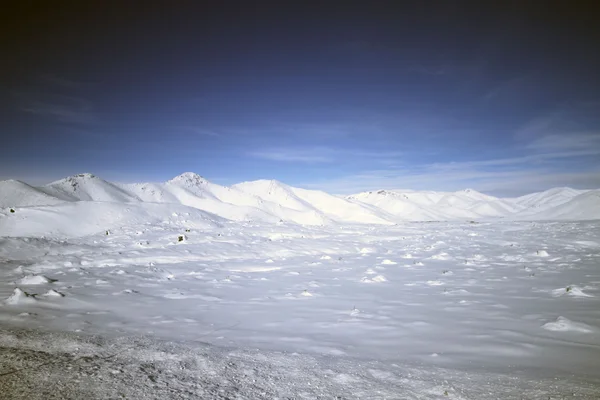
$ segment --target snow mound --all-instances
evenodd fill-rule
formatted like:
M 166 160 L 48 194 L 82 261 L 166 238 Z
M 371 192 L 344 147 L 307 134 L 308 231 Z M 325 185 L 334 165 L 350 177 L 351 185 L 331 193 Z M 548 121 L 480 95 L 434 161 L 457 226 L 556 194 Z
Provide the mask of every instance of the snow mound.
M 32 304 L 37 302 L 33 295 L 28 294 L 19 288 L 15 288 L 12 294 L 8 298 L 4 300 L 4 304 L 11 305 L 15 305 Z
M 589 333 L 594 332 L 594 328 L 586 324 L 572 321 L 564 317 L 559 316 L 555 322 L 549 322 L 543 325 L 542 328 L 550 331 L 563 332 L 572 332 Z
M 59 297 L 64 297 L 66 296 L 62 293 L 52 289 L 50 290 L 49 290 L 42 296 L 47 297 L 56 297 L 61 298 Z
M 17 281 L 18 284 L 25 285 L 41 285 L 51 283 L 56 281 L 54 280 L 46 277 L 42 275 L 27 275 Z
M 580 288 L 577 286 L 568 286 L 564 288 L 559 288 L 552 291 L 553 296 L 556 297 L 567 295 L 575 297 L 594 297 L 594 296 L 586 293 Z
M 361 282 L 368 283 L 380 283 L 387 282 L 388 280 L 385 276 L 381 275 L 378 275 L 372 278 L 367 277 L 363 277 L 361 280 Z

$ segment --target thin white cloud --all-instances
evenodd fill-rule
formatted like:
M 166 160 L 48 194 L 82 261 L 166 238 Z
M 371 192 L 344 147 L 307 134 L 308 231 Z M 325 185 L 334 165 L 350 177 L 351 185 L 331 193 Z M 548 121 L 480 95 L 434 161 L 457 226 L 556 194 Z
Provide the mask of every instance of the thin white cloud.
M 97 116 L 92 103 L 88 100 L 81 97 L 42 93 L 36 93 L 20 92 L 15 94 L 21 104 L 19 110 L 62 123 L 81 125 L 92 124 L 97 121 Z
M 200 127 L 192 126 L 175 126 L 174 129 L 185 132 L 191 133 L 195 135 L 202 136 L 211 136 L 216 137 L 221 136 L 221 134 L 213 130 Z
M 587 171 L 565 171 L 558 166 L 563 161 L 570 161 L 579 157 L 600 155 L 600 148 L 579 149 L 532 154 L 517 157 L 486 160 L 434 163 L 412 166 L 408 168 L 390 168 L 364 171 L 340 178 L 303 183 L 303 187 L 318 189 L 344 194 L 348 194 L 371 190 L 388 189 L 405 189 L 454 191 L 469 187 L 494 194 L 517 193 L 521 194 L 554 186 L 571 186 L 579 188 L 600 188 L 600 166 Z
M 39 77 L 42 82 L 54 87 L 60 88 L 71 89 L 79 89 L 90 85 L 90 83 L 75 80 L 53 74 L 43 74 Z
M 351 194 L 364 191 L 386 189 L 400 189 L 450 191 L 455 191 L 467 188 L 471 188 L 496 195 L 517 194 L 524 194 L 557 186 L 569 186 L 577 188 L 600 188 L 600 169 L 593 171 L 563 173 L 549 168 L 539 169 L 504 171 L 485 171 L 474 169 L 466 169 L 459 171 L 434 172 L 426 169 L 422 171 L 397 170 L 379 171 L 369 171 L 336 179 L 305 183 L 298 185 L 306 188 L 324 190 L 332 193 L 345 194 Z
M 536 139 L 527 145 L 526 148 L 538 151 L 554 151 L 578 149 L 586 149 L 590 151 L 600 151 L 600 132 L 593 133 L 576 133 L 554 134 L 544 136 Z
M 600 119 L 600 102 L 579 102 L 564 106 L 530 120 L 517 129 L 514 136 L 516 140 L 528 142 L 550 137 L 555 139 L 571 137 L 575 141 L 579 137 L 584 137 L 595 133 L 590 131 L 590 125 L 596 127 Z
M 373 163 L 384 164 L 393 162 L 397 162 L 400 157 L 404 156 L 405 152 L 399 152 L 351 149 L 343 149 L 328 147 L 296 148 L 285 148 L 279 147 L 253 151 L 246 154 L 252 157 L 281 162 L 296 162 L 313 164 L 314 163 L 331 163 L 346 160 L 350 157 L 365 158 L 370 159 Z
M 259 151 L 255 151 L 248 153 L 249 156 L 277 162 L 296 162 L 312 164 L 317 163 L 330 163 L 334 162 L 334 156 L 327 148 L 301 149 L 271 148 L 273 149 L 268 149 Z

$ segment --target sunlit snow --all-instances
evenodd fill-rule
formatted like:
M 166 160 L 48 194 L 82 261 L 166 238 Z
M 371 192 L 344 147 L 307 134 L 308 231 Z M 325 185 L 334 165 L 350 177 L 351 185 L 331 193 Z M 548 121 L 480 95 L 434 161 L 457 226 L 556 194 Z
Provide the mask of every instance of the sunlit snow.
M 419 370 L 441 368 L 478 373 L 522 369 L 548 376 L 587 376 L 591 381 L 600 378 L 600 221 L 600 191 L 554 190 L 513 199 L 497 199 L 471 190 L 453 193 L 394 191 L 368 192 L 345 198 L 291 187 L 274 181 L 247 182 L 226 188 L 189 173 L 162 184 L 114 184 L 85 173 L 37 189 L 18 181 L 0 181 L 0 321 L 3 326 L 115 337 L 145 336 L 184 343 L 202 342 L 222 348 L 258 349 L 266 354 L 284 353 L 381 363 L 371 374 L 369 385 L 389 385 L 418 364 Z M 403 398 L 473 398 L 433 385 L 422 385 Z M 332 379 L 348 382 L 359 378 L 355 376 L 336 374 Z

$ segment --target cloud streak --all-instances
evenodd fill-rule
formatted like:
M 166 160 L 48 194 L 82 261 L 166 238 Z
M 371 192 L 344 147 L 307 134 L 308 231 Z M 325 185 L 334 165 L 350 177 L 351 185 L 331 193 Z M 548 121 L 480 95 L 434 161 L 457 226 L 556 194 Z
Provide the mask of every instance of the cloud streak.
M 553 137 L 545 137 L 532 142 L 528 147 L 537 151 L 517 157 L 454 162 L 442 162 L 413 164 L 409 167 L 364 170 L 341 178 L 301 183 L 303 187 L 324 190 L 342 194 L 349 194 L 364 191 L 384 189 L 405 189 L 455 191 L 469 187 L 496 195 L 516 195 L 523 194 L 536 190 L 544 190 L 551 186 L 573 186 L 579 188 L 591 188 L 600 187 L 600 165 L 580 171 L 570 165 L 586 157 L 596 159 L 600 156 L 600 148 L 597 135 L 593 134 L 578 136 L 575 142 Z
M 384 163 L 395 162 L 406 153 L 398 151 L 375 151 L 352 149 L 344 149 L 329 147 L 295 148 L 280 147 L 278 148 L 271 148 L 249 152 L 246 155 L 256 158 L 279 162 L 295 162 L 311 164 L 324 163 L 331 163 L 338 162 L 349 157 L 356 157 L 372 159 L 372 161 L 379 163 Z
M 70 96 L 54 94 L 28 93 L 15 93 L 21 104 L 19 109 L 24 112 L 61 123 L 79 125 L 88 125 L 96 123 L 98 119 L 92 103 L 86 99 L 76 96 Z
M 271 161 L 288 163 L 291 162 L 312 164 L 325 163 L 332 163 L 335 159 L 331 151 L 325 148 L 305 149 L 270 148 L 266 150 L 249 152 L 247 155 L 253 157 Z
M 173 128 L 181 132 L 190 133 L 196 136 L 206 136 L 217 137 L 221 136 L 221 134 L 213 130 L 209 129 L 207 129 L 195 126 L 177 126 Z

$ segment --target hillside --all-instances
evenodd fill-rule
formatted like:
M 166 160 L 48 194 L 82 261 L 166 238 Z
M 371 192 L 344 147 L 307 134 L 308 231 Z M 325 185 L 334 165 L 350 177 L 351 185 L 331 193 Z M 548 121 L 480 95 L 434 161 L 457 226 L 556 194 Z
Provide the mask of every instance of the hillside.
M 42 205 L 52 205 L 62 203 L 63 200 L 48 194 L 37 188 L 31 186 L 23 182 L 15 180 L 8 180 L 4 181 L 0 181 L 0 208 L 15 207 L 24 207 Z
M 51 183 L 38 189 L 54 197 L 67 201 L 94 201 L 117 202 L 127 202 L 140 201 L 136 197 L 123 190 L 116 185 L 91 174 L 86 173 L 71 176 Z
M 585 220 L 600 219 L 600 190 L 593 190 L 589 191 L 583 191 L 579 194 L 577 194 L 565 202 L 557 205 L 553 205 L 534 214 L 528 214 L 528 219 L 555 220 Z

